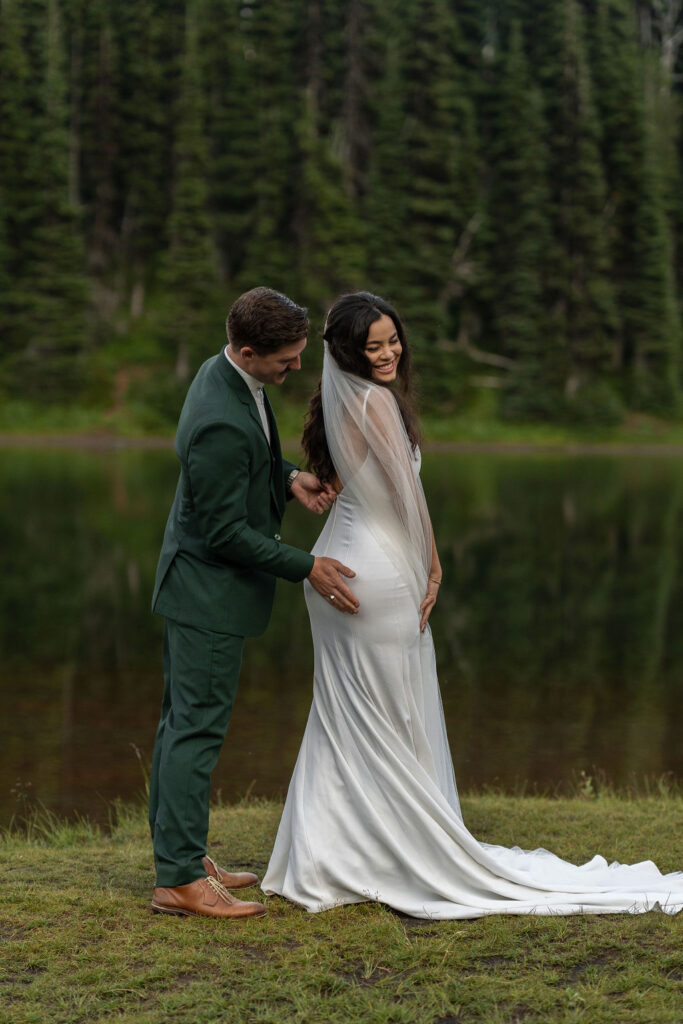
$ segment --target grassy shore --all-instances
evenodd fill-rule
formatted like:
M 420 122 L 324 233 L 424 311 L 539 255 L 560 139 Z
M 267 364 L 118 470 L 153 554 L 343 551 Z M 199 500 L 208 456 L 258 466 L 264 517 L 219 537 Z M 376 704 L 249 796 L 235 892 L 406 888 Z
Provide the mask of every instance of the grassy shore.
M 498 418 L 492 409 L 483 406 L 461 414 L 442 415 L 426 414 L 423 418 L 424 436 L 428 446 L 445 444 L 508 447 L 520 446 L 555 450 L 598 447 L 607 451 L 627 447 L 680 454 L 683 450 L 683 422 L 672 422 L 645 415 L 631 415 L 616 427 L 584 427 L 547 423 L 509 423 Z M 0 403 L 0 445 L 61 442 L 91 445 L 111 443 L 170 444 L 175 430 L 175 417 L 162 416 L 147 406 L 131 404 L 112 409 L 43 405 L 14 400 Z M 271 389 L 281 437 L 291 444 L 297 445 L 301 436 L 306 408 L 305 403 L 289 401 L 286 396 Z
M 683 918 L 660 914 L 560 918 L 494 917 L 468 922 L 407 919 L 378 904 L 362 904 L 312 916 L 278 898 L 269 898 L 267 918 L 237 923 L 155 916 L 147 909 L 153 881 L 143 811 L 119 807 L 110 835 L 84 822 L 71 826 L 37 814 L 24 829 L 6 833 L 0 842 L 1 1019 L 6 1024 L 73 1024 L 111 1020 L 151 1024 L 215 1022 L 430 1024 L 529 1022 L 673 1024 L 680 1020 Z M 578 863 L 600 850 L 608 859 L 635 861 L 654 856 L 663 872 L 680 868 L 683 800 L 678 794 L 649 798 L 552 799 L 484 794 L 463 800 L 464 819 L 480 840 L 524 847 L 543 845 Z M 282 807 L 276 803 L 252 802 L 213 810 L 209 848 L 220 861 L 263 873 Z

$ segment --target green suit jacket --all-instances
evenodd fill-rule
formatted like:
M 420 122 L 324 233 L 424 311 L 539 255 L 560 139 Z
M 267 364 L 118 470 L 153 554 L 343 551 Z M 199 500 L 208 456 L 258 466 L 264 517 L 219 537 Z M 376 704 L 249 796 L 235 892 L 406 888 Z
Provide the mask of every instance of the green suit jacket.
M 314 560 L 313 555 L 281 542 L 279 531 L 286 504 L 286 478 L 294 466 L 282 459 L 275 420 L 266 398 L 271 437 L 269 448 L 254 400 L 245 381 L 228 362 L 223 350 L 202 365 L 188 391 L 179 421 L 174 447 L 180 463 L 180 477 L 166 527 L 158 565 L 152 607 L 154 612 L 187 625 L 244 636 L 257 636 L 266 629 L 272 608 L 276 576 L 298 583 L 310 573 Z

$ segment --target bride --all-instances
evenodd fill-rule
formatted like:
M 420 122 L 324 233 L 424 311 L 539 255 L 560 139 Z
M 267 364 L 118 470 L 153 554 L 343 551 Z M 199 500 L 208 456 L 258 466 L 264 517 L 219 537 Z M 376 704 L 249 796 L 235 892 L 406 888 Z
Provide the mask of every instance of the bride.
M 437 598 L 441 569 L 419 476 L 418 430 L 411 402 L 410 358 L 402 323 L 389 303 L 365 291 L 340 298 L 330 309 L 324 333 L 325 349 L 321 386 L 311 402 L 303 443 L 312 472 L 334 485 L 339 495 L 312 552 L 333 557 L 357 570 L 351 585 L 360 607 L 355 615 L 339 615 L 334 592 L 324 597 L 305 584 L 314 645 L 314 685 L 313 702 L 271 858 L 262 887 L 267 894 L 279 894 L 313 912 L 349 903 L 376 900 L 408 915 L 438 919 L 472 918 L 492 914 L 553 914 L 643 912 L 656 907 L 673 914 L 683 907 L 683 871 L 663 876 L 651 860 L 633 865 L 608 864 L 600 855 L 577 867 L 542 849 L 526 851 L 478 842 L 463 823 L 445 727 L 428 618 Z

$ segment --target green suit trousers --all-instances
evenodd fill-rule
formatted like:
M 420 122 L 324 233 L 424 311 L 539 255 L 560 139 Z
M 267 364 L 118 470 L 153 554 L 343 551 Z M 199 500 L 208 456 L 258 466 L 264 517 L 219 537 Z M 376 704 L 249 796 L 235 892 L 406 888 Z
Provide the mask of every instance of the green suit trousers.
M 245 638 L 185 625 L 166 618 L 164 630 L 164 691 L 161 716 L 156 736 L 150 780 L 149 820 L 154 849 L 157 886 L 172 887 L 189 883 L 207 874 L 201 862 L 206 850 L 209 818 L 210 780 L 224 740 L 236 694 Z

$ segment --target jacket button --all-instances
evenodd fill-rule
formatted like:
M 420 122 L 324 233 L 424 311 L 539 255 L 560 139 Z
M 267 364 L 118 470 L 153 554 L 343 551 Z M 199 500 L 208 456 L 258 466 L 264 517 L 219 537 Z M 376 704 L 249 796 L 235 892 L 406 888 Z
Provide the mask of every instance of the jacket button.
M 274 534 L 274 538 L 276 541 L 280 541 L 281 539 L 281 537 L 279 533 Z

